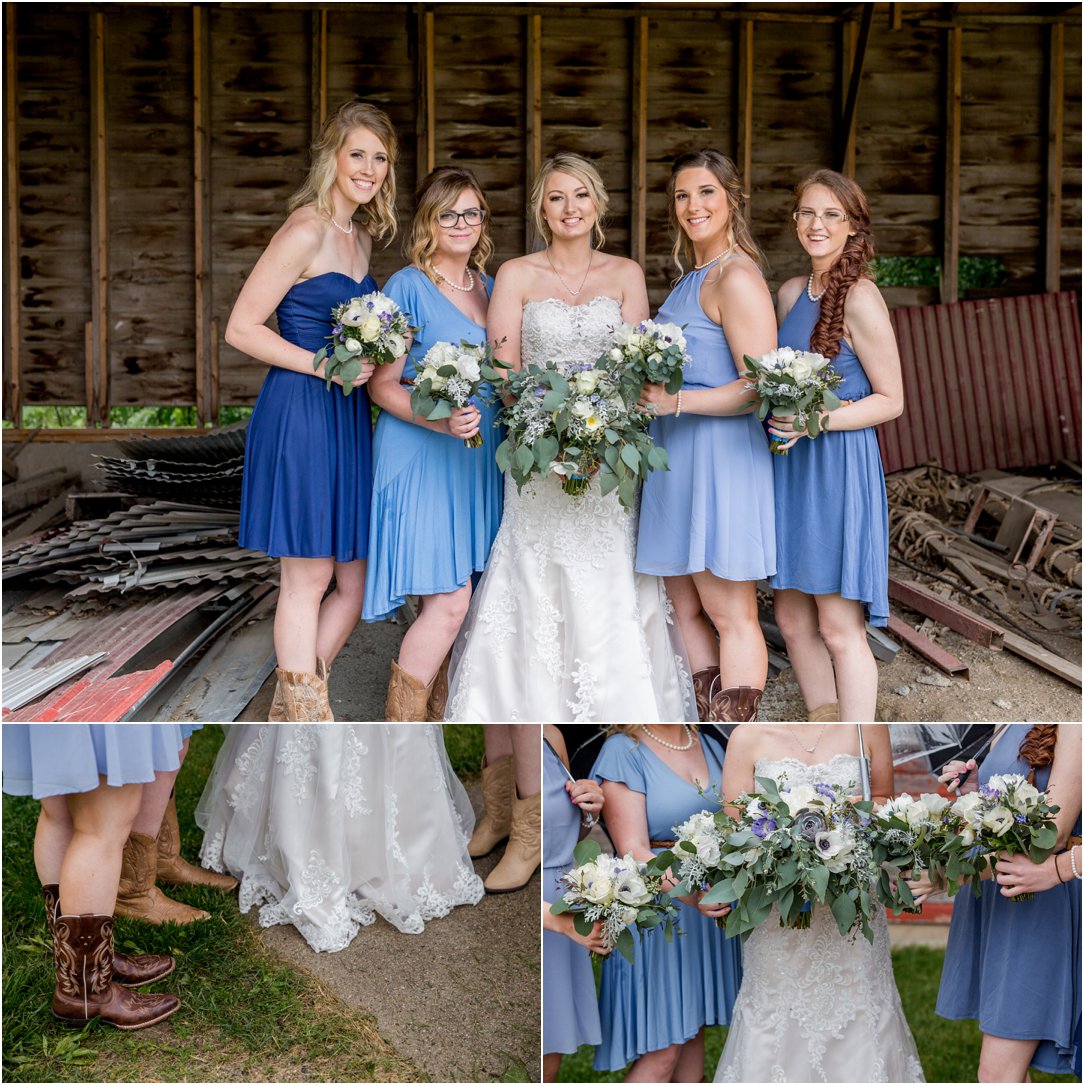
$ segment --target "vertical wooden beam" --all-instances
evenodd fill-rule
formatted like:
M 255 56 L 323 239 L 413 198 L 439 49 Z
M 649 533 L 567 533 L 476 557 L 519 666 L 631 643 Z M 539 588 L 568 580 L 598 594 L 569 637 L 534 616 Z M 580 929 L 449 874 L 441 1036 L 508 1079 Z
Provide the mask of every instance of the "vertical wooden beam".
M 848 21 L 843 27 L 843 84 L 846 88 L 846 96 L 841 115 L 837 146 L 837 167 L 840 172 L 853 177 L 855 166 L 856 122 L 858 98 L 874 10 L 873 4 L 866 4 L 862 10 L 861 21 L 856 31 L 853 21 Z
M 1062 174 L 1064 127 L 1064 23 L 1052 23 L 1046 28 L 1047 80 L 1048 95 L 1046 105 L 1046 159 L 1044 175 L 1044 201 L 1045 209 L 1043 242 L 1044 290 L 1049 293 L 1059 291 L 1061 284 Z
M 746 203 L 746 216 L 750 216 L 753 190 L 753 85 L 755 58 L 755 22 L 751 19 L 741 19 L 738 24 L 738 71 L 736 141 L 737 165 L 746 191 L 751 197 Z
M 421 10 L 418 15 L 418 111 L 417 134 L 417 169 L 419 181 L 435 167 L 435 67 L 434 44 L 434 13 L 430 10 Z
M 328 12 L 325 7 L 311 11 L 310 88 L 311 118 L 310 124 L 311 140 L 315 141 L 321 130 L 327 115 L 328 81 Z
M 962 27 L 954 26 L 945 30 L 944 47 L 944 73 L 945 87 L 944 110 L 944 173 L 942 207 L 942 235 L 940 297 L 941 303 L 956 302 L 959 292 L 958 277 L 960 213 L 961 126 L 962 74 Z
M 192 9 L 193 33 L 194 247 L 195 363 L 195 389 L 197 413 L 201 424 L 215 424 L 217 420 L 211 409 L 208 385 L 210 350 L 210 322 L 212 306 L 212 249 L 210 209 L 210 135 L 209 13 L 202 5 L 194 4 Z
M 5 378 L 3 415 L 17 426 L 21 426 L 21 293 L 20 250 L 21 236 L 18 183 L 18 138 L 16 28 L 15 4 L 7 4 L 5 12 L 5 143 L 6 231 L 7 235 L 5 311 Z
M 635 18 L 633 39 L 632 86 L 632 101 L 630 233 L 631 258 L 643 265 L 646 258 L 647 157 L 648 142 L 649 18 L 641 15 Z
M 105 83 L 105 37 L 104 14 L 100 11 L 89 14 L 90 32 L 91 210 L 91 300 L 92 308 L 94 376 L 93 400 L 88 403 L 88 424 L 95 422 L 108 426 L 110 401 L 109 342 L 108 190 Z
M 542 160 L 542 16 L 526 15 L 526 61 L 525 120 L 524 191 L 528 199 Z M 536 240 L 534 227 L 528 216 L 525 226 L 525 249 L 529 251 Z

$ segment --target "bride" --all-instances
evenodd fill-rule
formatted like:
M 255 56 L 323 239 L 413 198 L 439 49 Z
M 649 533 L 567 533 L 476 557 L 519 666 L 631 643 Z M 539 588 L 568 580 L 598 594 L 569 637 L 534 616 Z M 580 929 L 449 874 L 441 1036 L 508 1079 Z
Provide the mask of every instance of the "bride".
M 293 924 L 315 951 L 340 951 L 378 914 L 404 933 L 421 933 L 426 921 L 446 915 L 457 905 L 478 903 L 484 892 L 465 849 L 475 821 L 466 792 L 451 770 L 439 724 L 225 725 L 227 734 L 196 810 L 196 822 L 205 832 L 200 858 L 205 867 L 231 873 L 240 880 L 239 905 L 242 913 L 257 905 L 260 925 Z
M 874 941 L 840 936 L 830 908 L 816 907 L 808 930 L 782 930 L 772 916 L 752 932 L 743 948 L 743 979 L 715 1081 L 921 1082 L 925 1080 L 894 982 L 885 912 L 878 906 L 873 922 Z M 778 726 L 742 724 L 734 730 L 724 760 L 723 791 L 727 798 L 755 790 L 754 776 L 766 776 L 789 785 L 826 783 L 856 790 L 859 774 L 857 727 L 849 724 Z M 892 753 L 886 725 L 865 725 L 863 732 L 869 758 L 873 799 L 881 804 L 893 791 Z
M 634 573 L 636 518 L 621 507 L 615 492 L 602 496 L 595 481 L 581 499 L 565 495 L 559 477 L 550 473 L 519 491 L 507 476 L 503 520 L 452 658 L 448 719 L 475 721 L 668 721 L 696 719 L 691 682 L 661 579 Z M 535 227 L 548 244 L 544 250 L 504 263 L 495 279 L 486 334 L 500 357 L 518 369 L 522 363 L 591 362 L 604 353 L 621 323 L 645 320 L 649 313 L 644 273 L 634 261 L 603 253 L 601 223 L 609 200 L 597 169 L 579 155 L 560 153 L 545 161 L 533 186 L 531 203 Z

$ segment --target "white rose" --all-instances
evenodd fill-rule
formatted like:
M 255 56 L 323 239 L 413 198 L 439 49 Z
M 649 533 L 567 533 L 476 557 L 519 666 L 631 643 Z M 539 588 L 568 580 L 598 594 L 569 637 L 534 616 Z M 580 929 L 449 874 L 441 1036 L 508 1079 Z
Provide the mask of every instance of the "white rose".
M 695 840 L 698 858 L 708 867 L 718 865 L 720 858 L 720 848 L 718 840 L 711 836 L 702 836 Z
M 474 382 L 480 378 L 480 364 L 477 358 L 465 355 L 461 355 L 459 359 L 458 370 L 461 376 L 467 380 Z
M 971 827 L 965 826 L 960 830 L 959 835 L 961 842 L 965 847 L 969 847 L 973 845 L 975 841 L 975 832 Z
M 951 808 L 953 813 L 963 818 L 974 828 L 977 808 L 982 804 L 982 796 L 977 792 L 972 792 L 958 798 Z
M 592 404 L 585 400 L 579 400 L 572 405 L 572 414 L 582 419 L 586 419 L 594 413 L 594 408 Z
M 608 355 L 611 360 L 615 362 L 621 362 L 624 357 L 623 351 L 618 347 L 614 347 L 609 351 Z
M 359 338 L 368 343 L 374 342 L 379 336 L 382 328 L 382 324 L 379 317 L 373 313 L 369 313 L 356 325 Z
M 614 886 L 612 880 L 601 873 L 597 873 L 585 882 L 582 892 L 588 902 L 596 904 L 604 904 L 609 902 L 612 898 Z
M 600 373 L 595 369 L 583 371 L 577 374 L 575 380 L 577 391 L 582 394 L 588 395 L 595 391 L 600 379 Z
M 791 364 L 790 371 L 795 380 L 802 382 L 806 381 L 814 374 L 814 367 L 804 358 L 796 358 Z
M 434 391 L 439 391 L 445 388 L 447 384 L 447 379 L 441 376 L 434 371 L 431 380 L 431 389 Z
M 1019 803 L 1026 807 L 1037 806 L 1040 799 L 1040 791 L 1032 785 L 1026 782 L 1017 786 L 1015 794 Z
M 345 339 L 343 345 L 349 352 L 360 352 L 362 349 L 362 343 L 356 338 L 351 337 Z
M 782 796 L 792 816 L 800 810 L 816 805 L 823 805 L 823 798 L 811 785 L 801 784 L 783 792 Z
M 933 820 L 939 819 L 949 805 L 949 800 L 939 794 L 933 793 L 928 793 L 921 795 L 919 801 L 928 812 Z
M 647 361 L 652 364 L 660 364 L 662 361 L 662 356 L 659 352 L 655 351 L 648 356 Z

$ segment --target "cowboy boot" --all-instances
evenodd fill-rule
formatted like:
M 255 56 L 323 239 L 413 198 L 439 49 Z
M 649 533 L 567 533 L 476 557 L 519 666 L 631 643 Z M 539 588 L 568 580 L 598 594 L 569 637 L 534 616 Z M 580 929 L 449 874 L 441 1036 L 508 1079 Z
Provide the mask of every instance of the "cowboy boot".
M 114 981 L 114 920 L 111 916 L 88 914 L 71 916 L 60 914 L 55 917 L 53 933 L 56 984 L 52 1001 L 53 1015 L 66 1023 L 82 1026 L 98 1016 L 105 1023 L 124 1030 L 140 1029 L 160 1022 L 179 1010 L 180 1002 L 176 996 L 167 994 L 133 993 Z
M 425 718 L 427 722 L 443 722 L 449 693 L 449 674 L 450 652 L 443 661 L 434 680 Z
M 171 954 L 146 954 L 130 955 L 115 953 L 113 976 L 115 982 L 127 988 L 139 987 L 161 979 L 173 972 L 176 964 L 175 959 Z M 59 888 L 57 884 L 42 885 L 49 935 L 53 939 L 55 919 L 60 913 Z
M 115 909 L 115 915 L 144 920 L 156 924 L 171 922 L 183 924 L 210 918 L 209 913 L 168 898 L 155 884 L 157 869 L 157 841 L 143 833 L 131 832 L 124 848 L 121 875 Z
M 400 668 L 397 662 L 392 660 L 384 717 L 387 722 L 425 722 L 427 717 L 427 708 L 436 678 L 426 685 L 412 675 Z
M 157 881 L 165 884 L 176 885 L 203 885 L 229 892 L 237 888 L 239 882 L 231 876 L 204 869 L 188 862 L 180 855 L 180 833 L 176 806 L 175 793 L 171 793 L 157 840 Z
M 840 722 L 839 707 L 838 702 L 832 702 L 820 706 L 808 713 L 808 722 Z
M 764 691 L 748 686 L 727 687 L 714 694 L 711 699 L 708 718 L 712 722 L 751 722 L 756 720 L 757 712 Z
M 507 846 L 501 860 L 484 881 L 485 891 L 492 894 L 513 892 L 526 886 L 541 863 L 541 793 L 537 792 L 524 800 L 516 796 L 513 801 L 511 829 Z
M 481 858 L 491 853 L 497 845 L 509 837 L 512 821 L 512 807 L 515 790 L 514 760 L 510 754 L 489 765 L 483 757 L 482 766 L 482 787 L 484 815 L 477 823 L 468 845 L 468 854 L 473 858 Z
M 302 672 L 290 672 L 277 667 L 276 672 L 279 685 L 282 690 L 287 720 L 298 722 L 313 722 L 334 721 L 328 698 L 327 680 L 318 674 Z
M 692 678 L 698 717 L 701 722 L 709 720 L 710 697 L 712 686 L 720 674 L 720 668 L 714 666 L 705 668 L 693 673 Z
M 330 665 L 322 658 L 317 656 L 316 665 L 316 675 L 323 683 L 323 692 L 319 707 L 323 714 L 320 718 L 320 722 L 334 722 L 334 717 L 330 708 L 329 689 Z

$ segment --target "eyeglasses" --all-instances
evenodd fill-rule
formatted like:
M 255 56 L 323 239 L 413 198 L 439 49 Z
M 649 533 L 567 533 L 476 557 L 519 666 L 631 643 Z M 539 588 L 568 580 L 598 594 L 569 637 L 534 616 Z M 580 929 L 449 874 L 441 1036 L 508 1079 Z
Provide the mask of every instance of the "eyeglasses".
M 452 229 L 459 225 L 460 221 L 472 227 L 481 225 L 486 216 L 486 212 L 478 208 L 469 208 L 462 212 L 457 212 L 450 210 L 440 212 L 437 216 L 437 222 L 443 229 Z
M 818 217 L 825 226 L 832 227 L 848 221 L 848 216 L 842 212 L 834 209 L 829 209 L 819 213 L 807 208 L 803 208 L 793 212 L 792 216 L 795 222 L 801 225 L 809 225 Z

